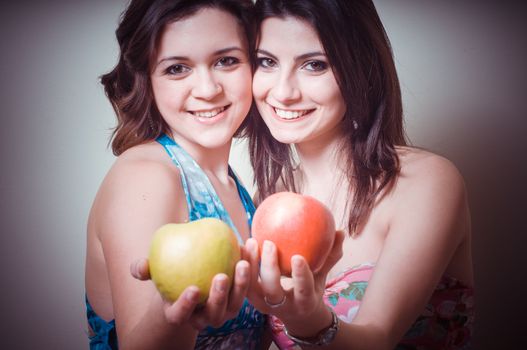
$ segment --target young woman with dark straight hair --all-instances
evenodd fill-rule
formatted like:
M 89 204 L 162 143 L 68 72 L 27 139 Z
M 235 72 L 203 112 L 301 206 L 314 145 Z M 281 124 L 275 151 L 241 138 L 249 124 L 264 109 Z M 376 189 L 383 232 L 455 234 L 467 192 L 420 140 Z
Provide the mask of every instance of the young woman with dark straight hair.
M 264 241 L 260 257 L 256 241 L 250 238 L 245 245 L 251 256 L 252 282 L 248 297 L 260 311 L 275 315 L 270 318 L 275 342 L 282 350 L 323 344 L 328 349 L 464 349 L 469 348 L 474 315 L 470 217 L 463 178 L 451 162 L 430 152 L 407 145 L 403 129 L 401 92 L 389 41 L 372 0 L 256 0 L 257 37 L 256 44 L 256 67 L 253 79 L 253 93 L 257 108 L 251 116 L 247 131 L 259 202 L 275 192 L 292 191 L 315 197 L 327 205 L 345 235 L 338 234 L 336 248 L 342 243 L 342 252 L 334 248 L 323 270 L 314 274 L 300 255 L 292 258 L 292 279 L 281 278 L 275 244 Z

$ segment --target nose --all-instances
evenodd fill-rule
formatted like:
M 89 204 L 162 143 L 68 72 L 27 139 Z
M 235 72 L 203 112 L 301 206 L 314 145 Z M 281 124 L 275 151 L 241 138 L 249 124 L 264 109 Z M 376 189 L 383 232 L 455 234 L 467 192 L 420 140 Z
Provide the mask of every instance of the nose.
M 291 74 L 284 73 L 280 75 L 278 79 L 275 83 L 272 89 L 271 94 L 276 101 L 286 105 L 295 102 L 301 98 L 301 92 L 295 77 Z
M 223 91 L 222 85 L 219 83 L 214 75 L 210 70 L 206 69 L 202 69 L 197 72 L 196 77 L 195 85 L 192 90 L 192 95 L 196 98 L 206 100 L 212 100 Z

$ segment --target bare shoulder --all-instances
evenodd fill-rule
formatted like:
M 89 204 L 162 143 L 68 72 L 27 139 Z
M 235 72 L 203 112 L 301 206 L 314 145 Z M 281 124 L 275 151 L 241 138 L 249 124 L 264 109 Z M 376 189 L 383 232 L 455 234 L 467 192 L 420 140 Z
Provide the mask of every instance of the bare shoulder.
M 181 203 L 184 195 L 179 172 L 161 147 L 153 143 L 133 147 L 119 156 L 106 176 L 99 190 L 92 211 L 99 224 L 112 224 L 118 222 L 118 218 L 127 218 L 132 212 L 139 213 L 155 212 L 159 220 L 174 220 L 182 215 L 185 208 Z M 145 216 L 141 215 L 137 218 Z
M 400 222 L 416 221 L 417 216 L 425 227 L 434 222 L 442 222 L 436 225 L 447 225 L 456 226 L 456 229 L 444 229 L 454 235 L 465 236 L 470 230 L 467 198 L 464 180 L 456 166 L 449 160 L 441 156 L 425 150 L 415 148 L 405 147 L 397 149 L 400 159 L 401 170 L 393 191 L 388 201 L 392 214 L 391 221 L 394 225 Z
M 118 157 L 108 174 L 107 178 L 111 181 L 113 185 L 117 185 L 116 189 L 119 189 L 120 185 L 127 187 L 127 191 L 135 191 L 144 188 L 149 188 L 162 187 L 168 190 L 174 190 L 180 182 L 180 174 L 176 167 L 171 163 L 170 159 L 159 145 L 152 143 L 134 146 L 126 151 Z
M 401 171 L 398 179 L 398 183 L 402 187 L 409 190 L 419 188 L 423 188 L 438 189 L 456 192 L 465 192 L 465 187 L 464 180 L 461 174 L 457 168 L 451 161 L 444 157 L 428 151 L 421 149 L 409 147 L 401 147 L 397 149 L 400 161 Z

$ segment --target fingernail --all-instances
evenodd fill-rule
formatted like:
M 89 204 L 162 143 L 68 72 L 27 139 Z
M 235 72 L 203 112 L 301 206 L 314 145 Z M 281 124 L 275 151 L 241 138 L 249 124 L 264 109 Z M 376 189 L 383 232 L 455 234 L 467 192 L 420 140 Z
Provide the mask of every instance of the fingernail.
M 226 288 L 226 279 L 222 277 L 217 279 L 215 283 L 215 288 L 217 291 L 222 293 L 225 292 Z
M 266 240 L 265 240 L 263 244 L 263 248 L 266 253 L 268 253 L 272 252 L 273 247 L 272 246 L 271 242 Z
M 239 272 L 241 277 L 247 277 L 248 275 L 248 268 L 245 264 L 240 267 L 240 272 Z
M 188 290 L 186 296 L 187 300 L 193 302 L 198 298 L 199 292 L 196 288 L 192 288 Z
M 303 267 L 303 260 L 300 256 L 296 256 L 296 255 L 292 257 L 291 262 L 293 266 L 297 269 L 299 269 Z

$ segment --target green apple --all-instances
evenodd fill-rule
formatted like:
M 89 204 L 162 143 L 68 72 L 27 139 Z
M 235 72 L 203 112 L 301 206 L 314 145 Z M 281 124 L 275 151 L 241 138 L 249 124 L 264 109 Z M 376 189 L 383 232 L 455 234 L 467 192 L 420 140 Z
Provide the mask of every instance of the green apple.
M 150 249 L 149 258 L 150 275 L 157 288 L 163 297 L 170 301 L 175 301 L 187 287 L 193 285 L 198 287 L 200 291 L 199 303 L 203 303 L 208 297 L 213 277 L 219 273 L 224 273 L 232 280 L 236 263 L 240 260 L 240 248 L 236 237 L 231 227 L 219 219 L 211 218 L 205 218 L 186 223 L 172 223 L 164 225 L 155 232 Z

